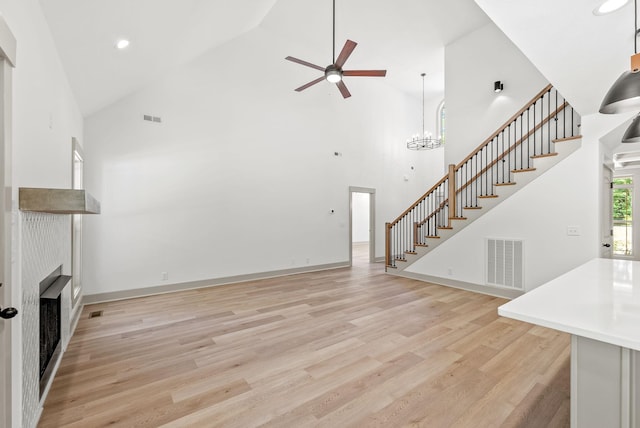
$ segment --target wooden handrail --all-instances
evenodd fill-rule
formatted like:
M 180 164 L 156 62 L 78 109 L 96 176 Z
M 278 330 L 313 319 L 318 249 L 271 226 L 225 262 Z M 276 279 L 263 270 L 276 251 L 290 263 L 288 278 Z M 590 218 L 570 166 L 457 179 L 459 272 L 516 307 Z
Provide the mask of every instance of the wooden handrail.
M 425 219 L 420 222 L 416 223 L 419 227 L 423 226 L 425 224 L 433 217 L 438 214 L 438 212 L 444 208 L 448 203 L 449 199 L 447 198 L 442 201 L 437 208 L 432 211 Z
M 547 92 L 552 88 L 551 83 L 543 89 L 533 98 L 521 109 L 509 119 L 505 122 L 506 123 L 502 126 L 488 138 L 460 163 L 456 165 L 456 170 L 457 170 L 480 151 L 494 138 L 502 132 L 512 123 L 524 112 L 543 96 L 543 94 Z
M 392 222 L 390 224 L 392 226 L 396 224 L 407 214 L 416 207 L 434 191 L 438 187 L 444 183 L 448 177 L 448 174 L 447 174 L 433 186 L 420 198 L 406 210 Z
M 543 126 L 568 106 L 569 104 L 565 101 L 562 105 L 543 120 L 519 140 L 506 150 L 499 156 L 464 184 L 460 188 L 456 190 L 456 194 L 461 192 L 472 183 L 488 171 L 500 161 L 506 157 L 511 151 L 515 150 L 516 147 L 522 144 L 523 141 L 528 138 L 536 132 Z
M 456 171 L 462 167 L 465 163 L 480 151 L 492 140 L 503 131 L 525 111 L 529 108 L 542 97 L 544 93 L 548 92 L 553 86 L 549 84 L 538 93 L 522 108 L 515 114 L 501 127 L 488 138 L 460 163 L 455 166 Z M 444 183 L 450 175 L 447 174 L 400 215 L 395 220 L 390 223 L 392 226 L 396 224 L 406 215 L 416 207 L 434 191 L 438 187 Z

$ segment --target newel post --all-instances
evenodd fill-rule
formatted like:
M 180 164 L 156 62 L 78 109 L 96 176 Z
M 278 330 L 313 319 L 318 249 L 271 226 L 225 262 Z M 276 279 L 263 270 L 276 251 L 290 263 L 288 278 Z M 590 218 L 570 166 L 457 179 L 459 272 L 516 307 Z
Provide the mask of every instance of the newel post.
M 386 222 L 385 225 L 385 269 L 386 271 L 386 267 L 391 265 L 391 223 Z
M 448 168 L 448 207 L 449 205 L 448 226 L 451 227 L 451 218 L 456 218 L 456 192 L 455 169 L 455 164 L 450 164 Z

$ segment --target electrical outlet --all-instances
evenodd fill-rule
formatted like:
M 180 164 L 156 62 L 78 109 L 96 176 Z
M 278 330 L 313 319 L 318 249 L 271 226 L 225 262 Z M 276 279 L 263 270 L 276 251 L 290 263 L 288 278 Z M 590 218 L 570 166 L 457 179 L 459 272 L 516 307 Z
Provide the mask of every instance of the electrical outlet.
M 161 279 L 164 281 L 168 280 L 168 273 L 166 272 L 161 272 Z
M 448 275 L 451 276 L 453 275 L 453 269 L 449 268 L 447 271 Z
M 570 236 L 580 236 L 580 227 L 578 226 L 568 226 L 567 229 L 567 235 Z

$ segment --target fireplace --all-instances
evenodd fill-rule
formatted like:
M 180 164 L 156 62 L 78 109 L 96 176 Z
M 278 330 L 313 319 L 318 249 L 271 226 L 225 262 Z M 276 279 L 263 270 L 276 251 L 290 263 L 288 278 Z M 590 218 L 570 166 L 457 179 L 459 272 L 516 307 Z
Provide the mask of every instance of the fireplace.
M 62 351 L 61 316 L 61 295 L 62 291 L 71 278 L 70 276 L 62 275 L 62 267 L 61 265 L 39 283 L 40 293 L 40 314 L 39 325 L 40 347 L 39 359 L 40 363 L 39 371 L 40 381 L 40 397 L 44 391 Z

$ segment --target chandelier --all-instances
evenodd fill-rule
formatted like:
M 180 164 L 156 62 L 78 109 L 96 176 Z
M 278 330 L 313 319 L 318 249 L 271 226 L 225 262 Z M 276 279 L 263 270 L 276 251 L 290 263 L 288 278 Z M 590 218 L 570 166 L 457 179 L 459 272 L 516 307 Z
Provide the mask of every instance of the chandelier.
M 407 148 L 411 150 L 425 150 L 432 149 L 440 147 L 442 143 L 441 139 L 435 138 L 432 137 L 431 133 L 425 131 L 424 121 L 425 113 L 425 98 L 424 79 L 427 73 L 421 73 L 422 79 L 422 134 L 416 134 L 407 139 L 406 144 Z

